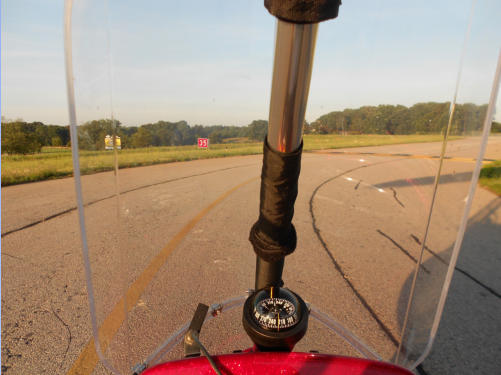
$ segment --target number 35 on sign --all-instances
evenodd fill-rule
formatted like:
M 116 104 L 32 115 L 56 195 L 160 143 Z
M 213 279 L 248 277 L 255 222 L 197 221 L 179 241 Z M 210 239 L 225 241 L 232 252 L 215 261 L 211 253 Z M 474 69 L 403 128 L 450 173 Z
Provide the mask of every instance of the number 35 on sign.
M 198 138 L 198 148 L 203 148 L 207 149 L 209 145 L 209 141 L 208 138 Z

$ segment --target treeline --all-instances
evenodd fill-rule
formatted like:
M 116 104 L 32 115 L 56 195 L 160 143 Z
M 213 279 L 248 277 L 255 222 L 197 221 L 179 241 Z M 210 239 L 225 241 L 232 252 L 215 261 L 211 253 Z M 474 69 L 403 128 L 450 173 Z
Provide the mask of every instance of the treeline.
M 391 105 L 365 106 L 358 109 L 346 109 L 342 111 L 336 111 L 322 116 L 311 124 L 309 131 L 321 134 L 347 134 L 416 134 L 439 133 L 446 129 L 448 123 L 450 103 L 439 103 L 429 102 L 416 104 L 411 107 L 406 107 L 402 105 Z M 451 134 L 456 135 L 473 133 L 481 129 L 488 105 L 477 105 L 468 103 L 466 104 L 456 105 L 455 112 L 451 126 Z
M 256 120 L 244 127 L 216 125 L 212 126 L 205 126 L 199 125 L 191 126 L 185 121 L 174 122 L 160 121 L 155 123 L 145 124 L 139 127 L 122 127 L 119 121 L 103 120 L 95 120 L 79 126 L 79 148 L 87 150 L 100 150 L 104 149 L 104 139 L 107 134 L 115 134 L 120 136 L 122 148 L 138 148 L 154 146 L 169 146 L 192 145 L 196 144 L 198 138 L 209 138 L 210 144 L 220 143 L 224 140 L 230 138 L 240 138 L 245 137 L 257 141 L 263 141 L 267 130 L 268 122 L 264 120 Z
M 86 150 L 104 150 L 104 140 L 106 136 L 114 134 L 120 136 L 122 148 L 135 148 L 155 146 L 167 146 L 190 145 L 196 144 L 198 138 L 209 138 L 211 144 L 220 143 L 227 138 L 240 138 L 245 137 L 251 140 L 260 141 L 264 139 L 267 130 L 268 122 L 264 120 L 256 120 L 244 127 L 216 125 L 212 126 L 205 126 L 199 125 L 189 126 L 186 121 L 173 122 L 161 121 L 136 127 L 123 127 L 118 120 L 102 119 L 90 121 L 78 127 L 79 148 Z M 1 131 L 2 141 L 2 153 L 17 154 L 39 153 L 43 146 L 71 146 L 69 126 L 47 125 L 40 122 L 27 123 L 21 120 L 14 121 L 2 121 Z
M 251 140 L 262 141 L 266 134 L 268 122 L 264 120 L 256 120 L 244 127 L 216 125 L 210 126 L 195 125 L 191 126 L 185 121 L 172 122 L 162 121 L 142 125 L 138 127 L 124 127 L 116 120 L 102 119 L 88 122 L 78 127 L 79 148 L 89 150 L 104 150 L 104 136 L 115 134 L 121 137 L 122 148 L 135 148 L 157 146 L 195 145 L 198 137 L 210 139 L 210 143 L 220 143 L 230 138 L 240 138 L 245 137 Z M 365 106 L 358 109 L 348 109 L 332 112 L 322 116 L 310 124 L 305 123 L 304 132 L 315 134 L 414 134 L 441 133 L 447 126 L 449 115 L 449 103 L 438 103 L 431 102 L 415 104 L 411 107 L 396 105 Z M 6 121 L 2 120 L 2 153 L 32 153 L 39 152 L 42 146 L 70 146 L 69 126 L 45 125 L 40 122 Z M 471 104 L 456 105 L 451 131 L 452 135 L 473 134 L 481 129 L 487 106 Z M 501 132 L 501 124 L 493 123 L 492 132 Z
M 54 147 L 66 146 L 70 144 L 69 126 L 50 125 L 46 125 L 41 122 L 34 122 L 28 123 L 21 120 L 9 121 L 5 121 L 2 117 L 1 132 L 1 152 L 12 154 L 24 154 L 40 152 L 42 146 L 56 146 Z

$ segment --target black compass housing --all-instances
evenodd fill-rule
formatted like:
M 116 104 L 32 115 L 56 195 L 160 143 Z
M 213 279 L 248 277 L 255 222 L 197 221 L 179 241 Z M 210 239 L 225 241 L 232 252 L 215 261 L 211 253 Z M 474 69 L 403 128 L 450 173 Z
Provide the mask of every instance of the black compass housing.
M 252 293 L 247 299 L 244 305 L 243 314 L 243 324 L 244 328 L 251 339 L 260 351 L 291 351 L 295 345 L 305 334 L 307 329 L 309 312 L 306 303 L 295 293 L 285 288 L 273 287 L 266 287 Z

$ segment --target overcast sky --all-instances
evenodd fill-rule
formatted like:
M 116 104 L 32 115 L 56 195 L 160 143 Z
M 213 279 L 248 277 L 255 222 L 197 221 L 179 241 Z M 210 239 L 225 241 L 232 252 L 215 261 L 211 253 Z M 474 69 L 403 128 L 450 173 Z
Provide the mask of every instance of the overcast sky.
M 245 125 L 256 119 L 267 119 L 273 55 L 275 20 L 264 8 L 261 0 L 245 1 L 143 1 L 111 0 L 106 8 L 104 0 L 75 1 L 74 28 L 75 85 L 77 92 L 77 115 L 80 122 L 97 117 L 111 117 L 111 110 L 124 125 L 138 125 L 149 122 L 186 120 L 191 124 Z M 339 18 L 320 24 L 306 119 L 311 121 L 328 112 L 367 105 L 390 104 L 410 105 L 425 101 L 449 101 L 453 97 L 461 52 L 471 6 L 471 0 L 424 1 L 370 0 L 366 1 L 346 0 L 340 9 Z M 64 69 L 63 34 L 63 0 L 2 0 L 2 53 L 1 106 L 2 116 L 65 125 L 68 121 Z M 500 44 L 500 27 L 501 1 L 479 1 L 475 5 L 474 20 L 465 62 L 458 102 L 487 103 Z

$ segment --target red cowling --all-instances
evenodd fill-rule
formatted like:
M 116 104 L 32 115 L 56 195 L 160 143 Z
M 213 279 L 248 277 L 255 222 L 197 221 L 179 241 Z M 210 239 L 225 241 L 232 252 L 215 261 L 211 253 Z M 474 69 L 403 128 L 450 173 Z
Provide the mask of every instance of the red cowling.
M 224 374 L 241 375 L 260 375 L 264 374 L 271 375 L 277 374 L 284 375 L 314 375 L 413 375 L 407 370 L 387 363 L 363 359 L 330 355 L 307 353 L 261 352 L 242 353 L 212 356 L 220 371 Z M 197 357 L 164 363 L 156 366 L 144 372 L 143 375 L 169 375 L 173 374 L 214 375 L 215 373 L 206 357 Z

